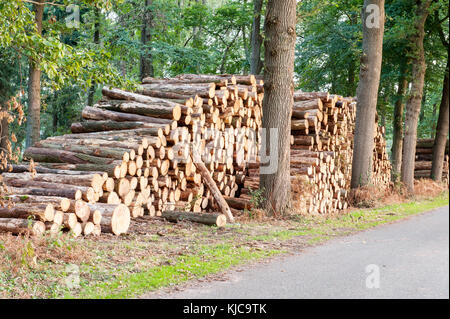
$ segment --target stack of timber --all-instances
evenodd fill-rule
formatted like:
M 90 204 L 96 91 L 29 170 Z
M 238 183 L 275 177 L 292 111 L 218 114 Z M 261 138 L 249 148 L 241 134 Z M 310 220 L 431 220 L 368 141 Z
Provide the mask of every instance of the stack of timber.
M 118 235 L 127 232 L 130 224 L 130 213 L 129 208 L 122 204 L 110 204 L 98 203 L 97 198 L 101 189 L 110 184 L 107 173 L 99 171 L 80 171 L 65 169 L 49 168 L 38 166 L 31 173 L 29 165 L 10 165 L 8 172 L 2 172 L 2 182 L 6 185 L 8 193 L 2 196 L 0 208 L 0 231 L 7 231 L 13 233 L 21 233 L 30 232 L 36 235 L 40 235 L 46 231 L 55 234 L 62 230 L 70 231 L 76 237 L 83 235 L 99 235 L 103 232 Z
M 302 202 L 301 210 L 310 214 L 316 213 L 325 214 L 348 208 L 347 198 L 349 194 L 353 151 L 353 142 L 356 114 L 356 101 L 352 98 L 345 98 L 324 92 L 316 92 L 308 93 L 297 91 L 294 95 L 294 104 L 292 114 L 291 131 L 292 135 L 291 146 L 291 180 L 293 187 L 295 202 Z M 390 183 L 390 175 L 391 165 L 388 159 L 384 135 L 384 127 L 380 127 L 376 121 L 374 135 L 373 168 L 373 184 L 379 187 L 387 187 Z M 250 168 L 245 183 L 246 188 L 250 187 L 255 188 L 259 181 L 259 164 Z
M 79 190 L 76 196 L 54 191 L 53 194 L 75 200 L 82 200 L 93 206 L 126 207 L 133 219 L 144 215 L 170 217 L 175 212 L 225 211 L 220 203 L 226 203 L 222 195 L 233 197 L 238 188 L 236 175 L 243 174 L 249 160 L 256 157 L 258 152 L 257 134 L 261 121 L 262 86 L 254 76 L 237 76 L 227 75 L 217 76 L 183 75 L 173 79 L 146 79 L 135 93 L 107 87 L 103 88 L 103 98 L 94 107 L 86 106 L 82 112 L 83 121 L 71 125 L 72 134 L 48 138 L 25 150 L 24 157 L 33 159 L 38 173 L 36 177 L 27 176 L 25 167 L 13 166 L 12 173 L 4 173 L 4 179 L 14 194 L 28 193 L 24 188 L 39 187 L 41 193 L 47 188 L 62 190 Z M 199 152 L 200 158 L 194 161 L 193 148 Z M 223 215 L 216 220 L 223 226 Z M 205 223 L 210 223 L 211 217 L 204 217 Z M 79 175 L 72 178 L 61 178 L 65 176 Z M 206 183 L 209 175 L 212 182 Z
M 233 222 L 233 215 L 254 207 L 250 189 L 259 189 L 259 151 L 261 147 L 262 103 L 264 92 L 262 80 L 254 76 L 184 74 L 170 79 L 146 78 L 134 92 L 107 87 L 102 89 L 103 97 L 97 104 L 85 107 L 82 112 L 83 121 L 71 125 L 72 134 L 48 138 L 27 149 L 23 157 L 33 159 L 36 172 L 29 173 L 28 165 L 12 165 L 10 173 L 3 173 L 3 180 L 10 189 L 14 208 L 4 208 L 0 218 L 16 218 L 16 221 L 4 220 L 3 230 L 23 229 L 19 216 L 36 218 L 36 229 L 66 228 L 78 234 L 109 232 L 116 234 L 127 232 L 131 219 L 146 215 L 163 217 L 169 220 L 189 220 L 222 226 L 225 220 Z M 307 213 L 327 213 L 346 208 L 350 182 L 356 103 L 353 99 L 322 93 L 295 92 L 292 120 L 291 180 L 307 185 L 295 194 L 307 207 Z M 374 180 L 381 187 L 389 183 L 390 165 L 387 159 L 383 130 L 377 126 L 374 154 Z M 49 211 L 62 217 L 55 218 Z
M 425 178 L 431 178 L 432 161 L 433 153 L 434 139 L 418 139 L 416 146 L 415 166 L 415 170 L 414 175 L 416 179 Z M 443 166 L 443 173 L 442 182 L 449 184 L 449 140 L 447 140 L 445 151 L 444 161 Z

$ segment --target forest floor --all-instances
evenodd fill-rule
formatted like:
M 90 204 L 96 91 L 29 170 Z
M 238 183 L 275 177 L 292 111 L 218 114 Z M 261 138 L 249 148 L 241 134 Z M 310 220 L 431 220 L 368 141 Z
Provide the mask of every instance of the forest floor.
M 392 222 L 439 207 L 449 205 L 449 192 L 438 188 L 431 189 L 418 185 L 419 193 L 413 199 L 406 199 L 396 196 L 389 196 L 377 201 L 371 200 L 371 208 L 353 208 L 346 213 L 335 216 L 305 216 L 293 215 L 275 219 L 262 216 L 240 216 L 236 224 L 220 228 L 184 222 L 174 224 L 158 219 L 142 218 L 132 223 L 132 228 L 128 234 L 118 237 L 106 234 L 99 237 L 72 238 L 65 233 L 55 237 L 46 236 L 36 239 L 0 234 L 0 298 L 136 298 L 145 293 L 164 287 L 177 290 L 177 286 L 189 280 L 219 280 L 225 270 L 299 250 L 322 243 L 333 238 L 350 234 L 383 224 Z

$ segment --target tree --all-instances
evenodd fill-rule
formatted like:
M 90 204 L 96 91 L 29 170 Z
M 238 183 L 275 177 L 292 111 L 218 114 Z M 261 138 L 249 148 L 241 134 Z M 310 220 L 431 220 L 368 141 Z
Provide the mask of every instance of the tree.
M 291 206 L 290 179 L 290 126 L 293 101 L 293 93 L 294 87 L 293 80 L 296 34 L 296 0 L 287 0 L 283 1 L 269 0 L 267 6 L 265 24 L 265 52 L 264 85 L 265 93 L 263 103 L 263 127 L 267 132 L 271 128 L 275 128 L 278 132 L 278 139 L 277 143 L 278 149 L 277 156 L 278 170 L 272 174 L 265 174 L 261 171 L 260 187 L 266 200 L 265 209 L 272 213 L 283 212 Z
M 440 181 L 442 180 L 442 174 L 445 151 L 449 127 L 449 92 L 450 88 L 449 83 L 450 54 L 449 47 L 449 41 L 446 39 L 441 26 L 439 22 L 439 33 L 443 46 L 447 48 L 447 64 L 444 77 L 442 95 L 439 111 L 439 116 L 436 128 L 436 132 L 433 150 L 431 177 L 433 180 Z M 436 10 L 437 21 L 439 17 Z
M 141 55 L 141 65 L 140 78 L 142 79 L 146 77 L 153 77 L 154 75 L 153 61 L 152 48 L 152 39 L 153 19 L 152 4 L 153 6 L 152 0 L 145 0 L 145 6 L 143 19 L 142 24 L 141 36 L 141 40 L 143 47 Z
M 261 52 L 260 54 L 262 42 L 261 29 L 261 16 L 262 12 L 263 0 L 254 0 L 253 3 L 254 5 L 253 20 L 251 38 L 251 51 L 250 70 L 251 74 L 260 74 L 263 64 L 261 58 Z
M 357 99 L 358 103 L 357 107 L 352 169 L 352 174 L 351 187 L 355 188 L 369 184 L 371 180 L 373 153 L 374 146 L 375 118 L 381 69 L 384 27 L 384 0 L 365 0 L 362 13 L 363 29 L 363 51 L 361 59 L 360 78 L 357 90 Z
M 38 62 L 30 58 L 29 69 L 28 99 L 28 107 L 27 130 L 26 147 L 31 146 L 40 140 L 40 118 L 41 100 L 40 96 L 41 84 L 41 70 Z M 36 31 L 38 35 L 42 35 L 42 29 L 44 6 L 44 0 L 39 0 L 33 4 L 33 9 L 35 17 Z
M 94 33 L 93 40 L 94 44 L 98 45 L 100 42 L 100 27 L 101 13 L 100 8 L 96 7 L 95 8 L 94 10 L 95 14 Z M 92 107 L 94 100 L 94 96 L 96 89 L 96 84 L 95 81 L 89 89 L 88 99 L 87 104 Z
M 392 156 L 391 160 L 392 164 L 392 178 L 395 183 L 400 177 L 402 157 L 403 139 L 403 122 L 404 102 L 404 98 L 407 88 L 408 84 L 408 80 L 406 76 L 406 63 L 403 63 L 401 67 L 398 83 L 397 95 L 394 107 L 393 130 Z
M 422 0 L 416 2 L 415 18 L 414 25 L 414 31 L 410 39 L 410 56 L 412 64 L 412 82 L 410 94 L 406 103 L 405 132 L 403 146 L 402 164 L 401 171 L 401 179 L 409 192 L 413 194 L 414 188 L 414 178 L 415 152 L 417 140 L 417 128 L 423 95 L 424 81 L 426 69 L 426 65 L 424 47 L 425 23 L 429 14 L 429 10 L 432 0 Z

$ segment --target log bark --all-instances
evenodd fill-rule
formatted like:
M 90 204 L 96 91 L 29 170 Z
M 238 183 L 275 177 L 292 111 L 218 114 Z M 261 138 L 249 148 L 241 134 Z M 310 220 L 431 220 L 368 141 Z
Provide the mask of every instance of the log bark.
M 161 128 L 166 131 L 169 129 L 168 124 L 163 124 L 143 122 L 121 122 L 106 120 L 108 121 L 89 121 L 73 123 L 71 126 L 72 133 L 85 133 L 105 131 L 118 130 L 131 130 L 139 128 Z
M 181 104 L 171 102 L 164 99 L 156 98 L 144 95 L 124 91 L 117 89 L 102 88 L 103 94 L 111 98 L 138 102 L 136 103 L 125 103 L 117 105 L 111 105 L 111 108 L 125 112 L 143 115 L 166 118 L 177 120 L 181 117 Z
M 227 203 L 223 197 L 221 193 L 211 175 L 209 171 L 206 167 L 201 158 L 198 152 L 195 148 L 192 148 L 194 163 L 195 166 L 201 175 L 203 181 L 206 185 L 210 191 L 217 204 L 221 210 L 223 214 L 227 217 L 228 222 L 234 223 L 234 218 Z
M 226 224 L 227 220 L 226 216 L 222 214 L 212 213 L 203 214 L 195 213 L 180 211 L 162 211 L 162 217 L 170 221 L 175 222 L 186 220 L 211 226 L 224 227 Z
M 82 114 L 82 118 L 89 120 L 110 120 L 120 122 L 138 122 L 151 123 L 168 124 L 172 126 L 173 120 L 147 116 L 128 113 L 119 112 L 103 109 L 99 107 L 90 107 L 88 106 L 83 109 Z
M 53 221 L 54 215 L 54 208 L 52 204 L 35 204 L 37 203 L 29 204 L 23 204 L 15 203 L 13 206 L 9 207 L 8 206 L 4 207 L 0 207 L 0 218 L 21 218 L 26 219 L 31 216 L 33 216 L 43 221 L 49 221 L 49 222 Z
M 13 234 L 23 234 L 28 232 L 32 235 L 37 236 L 41 235 L 45 232 L 46 228 L 44 223 L 40 221 L 36 221 L 32 220 L 15 218 L 0 218 L 0 232 L 9 232 Z

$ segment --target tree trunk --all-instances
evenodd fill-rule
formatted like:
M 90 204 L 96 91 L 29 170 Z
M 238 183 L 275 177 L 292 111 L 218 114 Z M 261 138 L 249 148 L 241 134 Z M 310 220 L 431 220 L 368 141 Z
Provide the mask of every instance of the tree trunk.
M 364 3 L 362 16 L 363 26 L 363 51 L 361 59 L 360 79 L 357 90 L 358 109 L 357 107 L 352 168 L 352 176 L 351 187 L 356 188 L 367 185 L 371 182 L 372 165 L 374 144 L 374 130 L 376 110 L 381 69 L 383 41 L 384 25 L 384 0 L 365 0 Z M 375 4 L 379 9 L 379 16 L 376 10 L 372 11 L 367 7 Z
M 100 15 L 101 13 L 99 8 L 95 7 L 95 18 L 94 31 L 93 42 L 98 45 L 100 42 L 100 20 L 101 16 Z M 91 86 L 89 90 L 88 100 L 87 105 L 92 106 L 94 102 L 94 96 L 96 88 L 96 84 L 94 81 Z
M 392 159 L 392 177 L 394 182 L 398 181 L 400 176 L 401 168 L 402 157 L 403 135 L 403 117 L 404 103 L 403 99 L 407 89 L 408 83 L 405 72 L 406 72 L 406 67 L 407 66 L 403 65 L 400 71 L 401 73 L 399 78 L 397 95 L 397 99 L 394 106 L 393 131 Z
M 261 174 L 260 187 L 263 191 L 263 195 L 266 200 L 264 204 L 269 213 L 282 213 L 291 207 L 290 168 L 290 151 L 291 117 L 293 102 L 294 85 L 293 80 L 296 34 L 296 0 L 290 0 L 282 1 L 268 0 L 265 24 L 266 36 L 265 51 L 264 88 L 265 94 L 263 102 L 263 129 L 269 132 L 271 128 L 276 128 L 278 135 L 278 152 L 276 160 L 277 168 L 276 173 L 266 174 Z M 267 141 L 262 141 L 267 145 L 266 149 L 273 149 Z M 274 154 L 270 154 L 272 159 Z
M 9 153 L 8 148 L 9 143 L 8 142 L 10 137 L 9 134 L 9 129 L 8 116 L 4 116 L 0 121 L 0 155 L 4 156 L 4 158 L 7 158 L 7 154 Z M 6 103 L 0 105 L 0 111 L 3 112 L 8 112 L 8 109 Z
M 424 37 L 425 33 L 424 29 L 425 23 L 429 13 L 429 8 L 432 0 L 418 1 L 415 16 L 416 14 L 414 25 L 415 31 L 411 38 L 411 50 L 410 54 L 412 57 L 412 83 L 410 95 L 406 104 L 405 133 L 403 145 L 402 166 L 401 171 L 402 181 L 411 194 L 414 190 L 414 172 L 415 154 L 417 138 L 417 127 L 421 106 L 424 84 L 424 80 L 426 69 L 426 65 L 424 51 Z
M 262 13 L 263 0 L 254 0 L 254 14 L 252 27 L 251 42 L 251 48 L 250 71 L 251 74 L 260 74 L 262 69 L 263 65 L 261 58 L 261 52 L 262 38 L 260 28 L 261 30 L 261 11 Z
M 436 131 L 435 139 L 433 149 L 433 158 L 431 174 L 431 178 L 436 181 L 441 181 L 442 179 L 443 165 L 445 153 L 447 138 L 449 130 L 449 88 L 449 58 L 448 56 L 444 80 L 441 103 L 439 110 L 439 116 Z
M 38 64 L 38 61 L 34 61 L 30 59 L 28 93 L 28 116 L 27 123 L 26 146 L 30 146 L 39 141 L 40 137 L 40 107 L 41 101 L 40 96 L 41 82 L 40 84 L 41 71 Z M 38 34 L 42 34 L 42 26 L 44 6 L 44 0 L 37 0 L 33 6 L 33 10 L 35 14 L 35 21 Z
M 142 20 L 141 40 L 142 46 L 140 74 L 141 80 L 146 77 L 154 77 L 153 58 L 151 51 L 152 31 L 153 20 L 152 5 L 152 0 L 145 0 L 145 5 L 143 21 Z

